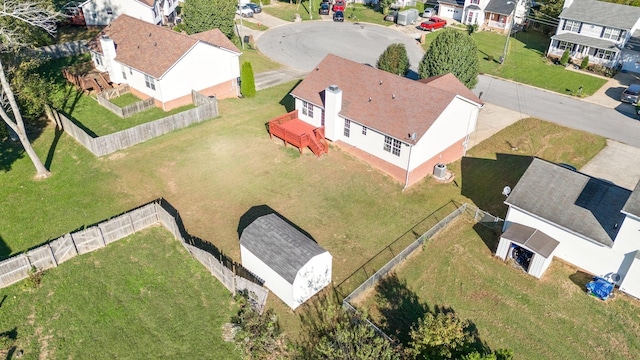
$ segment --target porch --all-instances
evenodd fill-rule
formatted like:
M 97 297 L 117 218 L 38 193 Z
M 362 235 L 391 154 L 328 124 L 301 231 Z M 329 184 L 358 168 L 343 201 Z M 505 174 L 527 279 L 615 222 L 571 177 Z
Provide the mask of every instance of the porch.
M 283 141 L 285 146 L 289 143 L 293 145 L 299 149 L 301 154 L 304 148 L 309 147 L 314 154 L 318 157 L 328 153 L 328 144 L 324 136 L 324 129 L 315 127 L 303 121 L 298 118 L 298 111 L 296 110 L 275 118 L 268 122 L 269 133 L 271 138 L 275 136 Z

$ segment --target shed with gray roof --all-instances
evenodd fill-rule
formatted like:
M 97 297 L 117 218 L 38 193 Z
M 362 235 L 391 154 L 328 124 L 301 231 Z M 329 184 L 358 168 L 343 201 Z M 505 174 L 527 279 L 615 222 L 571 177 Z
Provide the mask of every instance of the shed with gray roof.
M 303 303 L 331 282 L 332 256 L 313 240 L 276 214 L 272 213 L 258 217 L 241 232 L 240 242 L 242 265 L 265 281 L 264 285 L 268 288 L 289 306 L 294 309 Z

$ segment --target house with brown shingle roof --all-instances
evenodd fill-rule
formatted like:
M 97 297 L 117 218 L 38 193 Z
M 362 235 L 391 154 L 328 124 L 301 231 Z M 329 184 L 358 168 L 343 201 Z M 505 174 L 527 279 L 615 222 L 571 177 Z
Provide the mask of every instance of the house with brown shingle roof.
M 154 24 L 165 24 L 174 22 L 176 15 L 176 8 L 178 4 L 178 0 L 88 0 L 78 5 L 84 15 L 85 21 L 87 26 L 105 26 L 109 24 L 121 15 L 126 15 Z
M 194 35 L 188 35 L 142 21 L 127 15 L 122 15 L 108 26 L 94 39 L 88 44 L 94 64 L 98 70 L 107 71 L 112 82 L 128 84 L 135 95 L 143 99 L 154 97 L 157 106 L 166 111 L 184 105 L 191 103 L 191 91 L 195 90 L 207 96 L 215 96 L 219 99 L 239 96 L 239 87 L 237 81 L 240 75 L 239 66 L 240 51 L 218 28 Z
M 299 119 L 319 128 L 324 128 L 324 136 L 347 151 L 380 169 L 407 187 L 432 173 L 436 164 L 452 162 L 462 157 L 466 152 L 469 136 L 475 131 L 478 114 L 484 103 L 451 74 L 415 81 L 330 54 L 323 59 L 291 93 L 294 98 Z

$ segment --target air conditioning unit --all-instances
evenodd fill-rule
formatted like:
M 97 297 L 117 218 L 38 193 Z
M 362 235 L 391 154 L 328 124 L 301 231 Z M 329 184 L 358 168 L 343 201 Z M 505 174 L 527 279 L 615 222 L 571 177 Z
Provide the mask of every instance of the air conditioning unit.
M 180 24 L 182 21 L 181 17 L 176 17 L 175 20 L 175 24 Z
M 436 165 L 435 165 L 433 173 L 434 177 L 441 179 L 444 179 L 446 176 L 447 166 L 444 164 L 438 164 Z

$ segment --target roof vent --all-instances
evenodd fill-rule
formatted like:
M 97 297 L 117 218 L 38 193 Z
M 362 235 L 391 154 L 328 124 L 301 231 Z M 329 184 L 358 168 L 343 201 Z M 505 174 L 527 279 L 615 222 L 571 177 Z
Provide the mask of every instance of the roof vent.
M 372 100 L 372 99 L 370 96 L 368 100 L 370 103 Z
M 317 68 L 314 70 L 319 71 L 319 67 L 315 67 Z
M 148 36 L 151 37 L 152 35 L 151 31 Z
M 331 85 L 327 88 L 329 88 L 329 90 L 334 92 L 338 90 L 338 89 L 337 85 Z
M 102 34 L 101 39 L 106 41 L 110 40 L 110 37 L 107 35 L 103 35 Z
M 396 98 L 395 94 L 392 94 L 392 99 L 395 99 Z
M 157 46 L 157 42 L 154 42 L 154 46 Z
M 382 85 L 383 83 L 382 79 L 381 81 L 380 79 L 379 84 Z
M 417 136 L 417 133 L 413 132 L 415 133 L 408 134 L 408 138 L 411 140 L 415 141 Z

